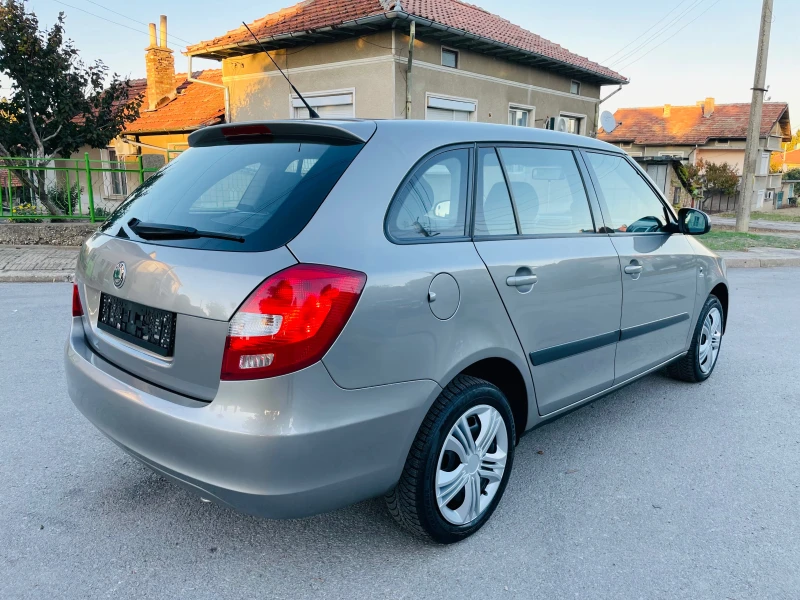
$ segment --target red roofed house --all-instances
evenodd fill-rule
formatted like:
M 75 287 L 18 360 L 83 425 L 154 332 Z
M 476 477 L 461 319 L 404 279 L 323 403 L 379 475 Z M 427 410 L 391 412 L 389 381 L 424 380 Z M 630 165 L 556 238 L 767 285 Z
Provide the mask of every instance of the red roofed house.
M 56 166 L 73 167 L 83 163 L 87 151 L 95 168 L 127 169 L 128 173 L 116 172 L 94 173 L 92 184 L 95 205 L 111 210 L 140 183 L 138 160 L 140 154 L 144 168 L 159 168 L 186 148 L 189 133 L 205 126 L 225 122 L 225 104 L 221 70 L 207 70 L 193 73 L 194 82 L 184 73 L 175 73 L 173 50 L 167 47 L 166 16 L 161 16 L 161 44 L 158 43 L 155 24 L 150 24 L 150 43 L 146 50 L 145 58 L 147 78 L 131 80 L 130 98 L 141 97 L 140 118 L 127 125 L 122 135 L 103 149 L 82 148 L 67 161 L 55 161 Z M 83 191 L 82 198 L 83 212 L 88 211 L 88 197 L 85 173 L 80 173 L 79 181 Z
M 560 124 L 576 134 L 595 135 L 601 86 L 627 84 L 625 77 L 476 6 L 457 0 L 306 0 L 249 24 L 260 44 L 241 26 L 220 36 L 188 47 L 186 55 L 221 60 L 224 83 L 229 89 L 231 121 L 307 117 L 307 111 L 260 47 L 265 47 L 313 107 L 322 117 L 405 118 L 408 95 L 411 118 L 490 122 L 535 127 L 553 126 L 555 118 L 564 117 Z M 413 61 L 409 61 L 409 41 L 412 22 L 415 27 Z
M 750 104 L 716 104 L 714 98 L 707 98 L 693 106 L 675 106 L 667 105 L 650 108 L 620 108 L 614 115 L 618 126 L 611 132 L 599 131 L 598 138 L 619 146 L 644 166 L 668 198 L 675 198 L 680 192 L 680 184 L 675 177 L 667 177 L 669 170 L 666 163 L 675 159 L 695 165 L 699 159 L 719 164 L 726 162 L 742 173 L 750 108 Z M 770 159 L 772 152 L 781 150 L 781 143 L 791 139 L 791 127 L 787 103 L 764 103 L 760 137 L 761 156 L 759 160 L 752 206 L 768 210 L 773 207 L 776 193 L 780 188 L 781 174 L 770 174 Z

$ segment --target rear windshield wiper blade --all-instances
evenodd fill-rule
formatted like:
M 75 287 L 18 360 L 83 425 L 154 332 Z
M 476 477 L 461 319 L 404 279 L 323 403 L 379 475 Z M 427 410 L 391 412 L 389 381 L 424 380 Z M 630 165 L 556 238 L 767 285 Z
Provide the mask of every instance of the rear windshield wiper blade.
M 132 218 L 128 223 L 129 228 L 139 237 L 148 240 L 188 239 L 209 238 L 227 240 L 243 243 L 245 242 L 245 237 L 219 232 L 203 231 L 190 227 L 174 225 L 153 223 L 145 223 L 136 218 Z

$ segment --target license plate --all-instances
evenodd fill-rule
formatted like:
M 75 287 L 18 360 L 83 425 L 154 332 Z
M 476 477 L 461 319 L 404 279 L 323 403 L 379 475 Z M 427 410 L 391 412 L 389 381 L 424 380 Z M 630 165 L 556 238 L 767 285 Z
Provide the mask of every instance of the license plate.
M 175 333 L 176 313 L 150 307 L 138 303 L 101 293 L 98 321 L 98 328 L 133 344 L 151 351 L 162 356 L 168 357 L 173 355 Z

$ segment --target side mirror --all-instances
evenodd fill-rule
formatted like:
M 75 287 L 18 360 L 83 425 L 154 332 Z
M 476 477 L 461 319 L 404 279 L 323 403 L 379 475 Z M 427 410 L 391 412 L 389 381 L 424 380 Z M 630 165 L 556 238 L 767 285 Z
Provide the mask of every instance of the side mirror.
M 686 235 L 702 235 L 709 232 L 711 228 L 710 220 L 707 214 L 699 210 L 688 208 L 680 208 L 678 215 L 678 221 L 679 231 Z

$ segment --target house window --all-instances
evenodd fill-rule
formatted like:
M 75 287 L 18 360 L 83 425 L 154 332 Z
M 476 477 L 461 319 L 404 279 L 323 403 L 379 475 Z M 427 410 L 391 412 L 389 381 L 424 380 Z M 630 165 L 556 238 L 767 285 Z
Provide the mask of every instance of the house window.
M 304 95 L 309 105 L 323 118 L 352 118 L 355 116 L 354 111 L 354 91 L 350 90 L 345 91 L 307 94 Z M 305 119 L 309 118 L 309 113 L 301 99 L 292 95 L 292 118 L 297 119 Z
M 682 152 L 668 151 L 670 152 L 659 152 L 658 156 L 661 157 L 669 158 L 682 159 L 684 158 L 684 153 Z
M 632 148 L 632 143 L 620 143 L 619 146 L 622 149 L 628 149 Z
M 458 68 L 458 59 L 459 53 L 454 50 L 446 48 L 442 48 L 441 55 L 441 62 L 442 66 L 453 68 Z
M 112 172 L 108 172 L 108 192 L 113 196 L 127 196 L 127 186 L 126 173 L 117 171 Z M 125 169 L 125 161 L 119 161 L 115 148 L 108 148 L 108 169 Z
M 574 134 L 581 134 L 582 130 L 582 126 L 584 118 L 580 116 L 572 115 L 568 115 L 562 114 L 561 116 L 566 119 L 567 123 L 567 127 L 566 132 Z
M 474 101 L 455 99 L 433 96 L 428 96 L 427 100 L 426 115 L 426 120 L 465 121 L 472 121 L 472 114 L 476 111 L 477 103 Z
M 581 87 L 581 83 L 578 81 L 572 80 L 571 83 L 570 92 L 571 94 L 580 95 Z
M 531 107 L 510 106 L 508 124 L 514 126 L 528 127 L 533 125 L 533 113 L 534 109 Z
M 728 139 L 719 139 L 714 143 L 718 146 L 730 146 L 730 140 Z

